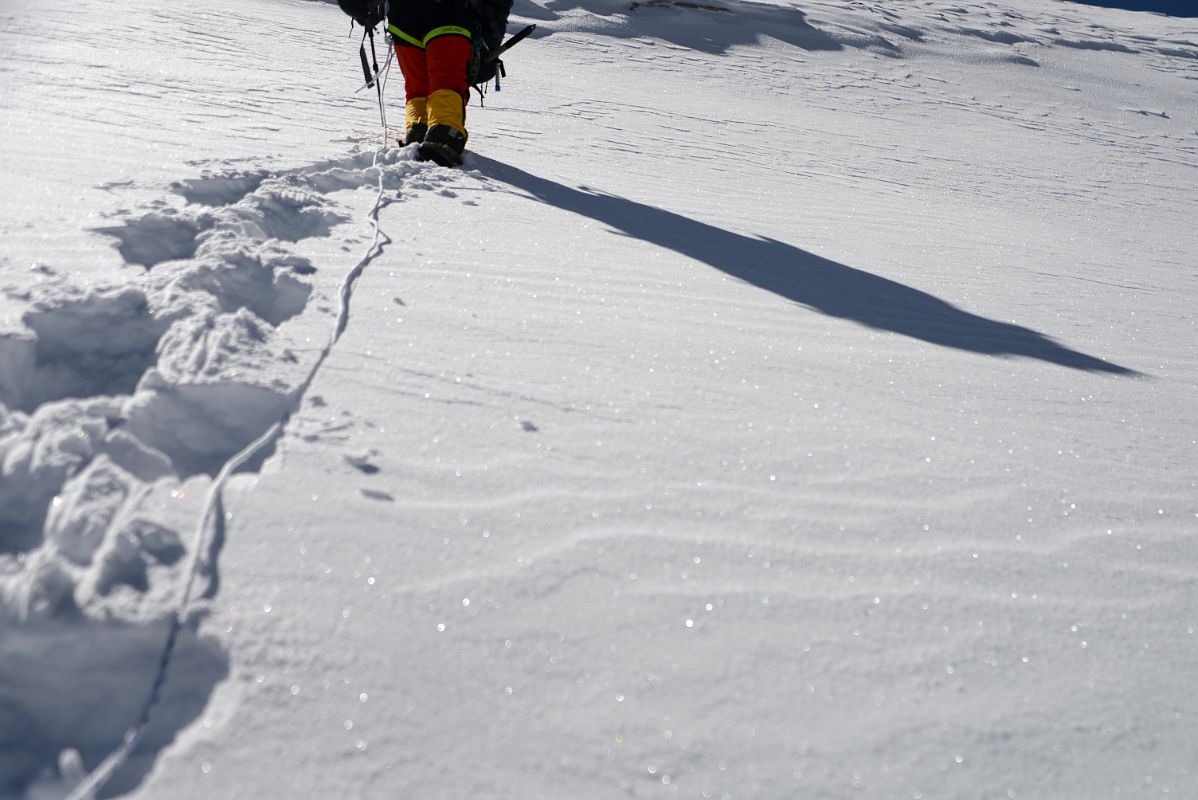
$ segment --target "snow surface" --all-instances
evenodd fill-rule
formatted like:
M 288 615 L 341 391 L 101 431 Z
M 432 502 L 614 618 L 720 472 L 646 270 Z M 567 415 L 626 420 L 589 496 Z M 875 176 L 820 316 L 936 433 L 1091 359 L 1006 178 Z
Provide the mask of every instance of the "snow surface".
M 198 579 L 143 738 L 100 796 L 151 798 L 1007 798 L 1198 797 L 1198 424 L 1198 25 L 1192 20 L 1039 0 L 874 2 L 519 0 L 511 27 L 536 21 L 536 36 L 510 53 L 505 90 L 470 108 L 471 155 L 457 172 L 419 163 L 397 146 L 380 153 L 378 110 L 357 69 L 357 42 L 335 5 L 297 0 L 214 0 L 201 4 L 5 1 L 0 22 L 0 798 L 60 799 L 119 745 L 146 702 L 192 564 Z M 218 525 L 202 518 L 214 475 L 231 456 L 283 419 L 283 434 L 219 494 Z M 332 340 L 347 274 L 359 267 L 341 338 Z M 401 119 L 396 75 L 388 90 L 391 120 Z M 381 252 L 371 248 L 378 185 Z

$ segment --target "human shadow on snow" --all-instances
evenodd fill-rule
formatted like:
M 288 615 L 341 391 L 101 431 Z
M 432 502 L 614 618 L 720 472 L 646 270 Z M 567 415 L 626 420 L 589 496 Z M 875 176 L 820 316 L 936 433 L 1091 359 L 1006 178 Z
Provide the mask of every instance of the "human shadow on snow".
M 972 314 L 925 292 L 813 254 L 774 239 L 745 236 L 654 207 L 584 187 L 577 190 L 473 153 L 470 162 L 485 176 L 522 191 L 543 203 L 599 221 L 626 235 L 674 251 L 813 310 L 879 330 L 890 331 L 941 346 L 988 355 L 1033 358 L 1077 370 L 1132 376 L 1138 372 L 1069 348 L 1034 330 Z

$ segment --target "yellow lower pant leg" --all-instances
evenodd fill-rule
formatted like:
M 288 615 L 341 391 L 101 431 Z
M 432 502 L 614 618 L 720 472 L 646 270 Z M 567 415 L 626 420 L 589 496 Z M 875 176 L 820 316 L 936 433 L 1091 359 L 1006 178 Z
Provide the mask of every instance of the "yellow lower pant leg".
M 420 97 L 408 100 L 405 109 L 405 128 L 409 130 L 418 123 L 428 123 L 428 103 L 427 98 Z
M 465 134 L 465 101 L 459 93 L 453 90 L 441 89 L 432 93 L 428 99 L 428 122 L 430 126 L 440 124 L 447 125 Z

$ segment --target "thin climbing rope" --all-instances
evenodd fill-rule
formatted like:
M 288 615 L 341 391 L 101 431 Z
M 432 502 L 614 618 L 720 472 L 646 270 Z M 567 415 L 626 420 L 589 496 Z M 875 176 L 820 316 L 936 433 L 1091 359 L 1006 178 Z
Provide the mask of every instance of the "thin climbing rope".
M 125 763 L 141 739 L 162 696 L 178 640 L 186 621 L 200 564 L 200 554 L 210 541 L 209 530 L 223 539 L 226 517 L 223 505 L 223 490 L 229 478 L 246 463 L 262 452 L 279 438 L 348 325 L 354 285 L 369 265 L 392 242 L 380 228 L 379 215 L 384 205 L 384 169 L 379 160 L 389 147 L 389 136 L 383 91 L 394 51 L 388 45 L 389 52 L 385 68 L 375 75 L 383 138 L 374 155 L 372 167 L 377 173 L 378 194 L 367 216 L 373 227 L 372 239 L 364 254 L 343 280 L 339 288 L 339 311 L 330 337 L 294 394 L 292 403 L 272 426 L 224 463 L 209 487 L 198 523 L 193 533 L 186 580 L 178 600 L 171 612 L 169 627 L 150 692 L 135 723 L 124 735 L 121 745 L 113 751 L 72 790 L 66 800 L 91 800 Z

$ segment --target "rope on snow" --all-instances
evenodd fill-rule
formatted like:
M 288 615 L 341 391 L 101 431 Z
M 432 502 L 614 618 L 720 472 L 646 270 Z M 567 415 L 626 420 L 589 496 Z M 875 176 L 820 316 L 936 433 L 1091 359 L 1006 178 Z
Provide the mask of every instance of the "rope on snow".
M 210 520 L 214 535 L 223 539 L 226 517 L 223 504 L 223 490 L 229 478 L 242 466 L 275 442 L 280 436 L 347 327 L 354 286 L 367 267 L 392 241 L 380 228 L 379 215 L 384 206 L 384 170 L 379 160 L 388 148 L 389 136 L 383 92 L 394 51 L 390 47 L 385 69 L 375 72 L 383 140 L 374 155 L 371 168 L 377 172 L 378 194 L 366 218 L 372 223 L 373 235 L 365 253 L 344 278 L 339 288 L 339 311 L 330 337 L 296 391 L 290 407 L 267 430 L 224 463 L 209 487 L 197 526 L 194 530 L 186 580 L 178 600 L 171 612 L 169 627 L 150 692 L 134 725 L 124 735 L 121 745 L 113 751 L 70 792 L 65 800 L 91 800 L 125 763 L 141 739 L 161 698 L 179 636 L 184 626 L 200 564 L 200 554 L 210 540 L 208 533 Z

